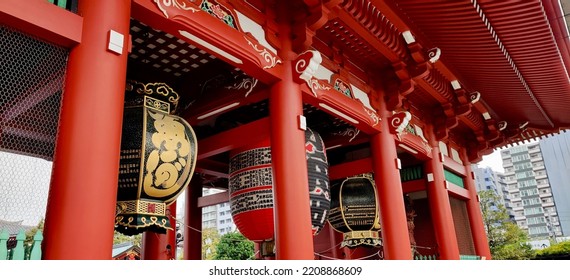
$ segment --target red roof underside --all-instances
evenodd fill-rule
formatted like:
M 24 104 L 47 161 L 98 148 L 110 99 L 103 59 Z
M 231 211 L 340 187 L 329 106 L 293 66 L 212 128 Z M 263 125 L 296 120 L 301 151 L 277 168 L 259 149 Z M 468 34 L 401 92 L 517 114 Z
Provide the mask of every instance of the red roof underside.
M 568 58 L 568 54 L 560 52 L 541 1 L 536 0 L 512 1 L 453 1 L 400 0 L 394 1 L 393 6 L 412 27 L 412 32 L 429 47 L 439 47 L 442 51 L 441 59 L 468 89 L 480 92 L 483 100 L 490 106 L 498 120 L 505 120 L 510 126 L 517 126 L 529 121 L 528 127 L 555 130 L 559 127 L 570 127 L 570 82 L 563 58 Z

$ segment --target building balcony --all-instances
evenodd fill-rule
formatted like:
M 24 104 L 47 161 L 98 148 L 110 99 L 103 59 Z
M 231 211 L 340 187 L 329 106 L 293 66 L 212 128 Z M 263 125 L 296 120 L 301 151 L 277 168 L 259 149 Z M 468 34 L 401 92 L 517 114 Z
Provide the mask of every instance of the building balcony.
M 517 222 L 522 220 L 526 220 L 526 217 L 522 215 L 518 216 L 515 216 L 514 218 L 516 222 L 517 220 Z
M 522 201 L 521 197 L 511 197 L 511 202 L 513 203 L 520 202 Z
M 516 186 L 514 187 L 509 187 L 507 190 L 508 194 L 516 193 L 520 191 L 519 190 Z
M 552 197 L 552 193 L 550 192 L 544 193 L 540 192 L 542 193 L 539 193 L 539 197 L 541 198 L 545 198 Z
M 540 156 L 538 156 L 532 157 L 531 155 L 530 161 L 533 162 L 541 161 L 544 159 Z
M 511 206 L 514 212 L 515 211 L 523 211 L 524 209 L 522 205 L 518 206 L 513 205 Z
M 550 202 L 544 202 L 542 203 L 542 207 L 552 207 L 554 206 L 554 202 L 552 201 Z

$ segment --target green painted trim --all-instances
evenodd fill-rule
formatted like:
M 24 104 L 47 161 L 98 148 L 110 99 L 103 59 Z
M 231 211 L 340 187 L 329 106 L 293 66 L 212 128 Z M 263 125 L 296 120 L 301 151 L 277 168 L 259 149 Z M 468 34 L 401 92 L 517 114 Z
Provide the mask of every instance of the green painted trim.
M 65 9 L 67 4 L 67 0 L 58 0 L 57 3 L 58 6 Z
M 41 260 L 42 254 L 41 248 L 41 244 L 43 239 L 43 235 L 41 231 L 38 231 L 34 236 L 33 240 L 34 240 L 33 244 L 31 248 L 31 252 L 29 254 L 29 260 Z
M 460 255 L 460 260 L 481 260 L 481 257 L 476 255 Z
M 465 188 L 464 183 L 464 181 L 462 177 L 452 172 L 445 169 L 444 170 L 445 180 L 447 181 L 463 188 Z
M 17 241 L 16 246 L 13 250 L 12 260 L 24 260 L 25 258 L 25 253 L 24 242 L 26 238 L 26 236 L 23 230 L 22 230 L 17 234 L 16 239 Z
M 1 231 L 0 232 L 0 261 L 4 260 L 8 260 L 8 256 L 7 241 L 9 239 L 9 235 L 7 231 L 3 230 Z
M 413 166 L 404 168 L 400 170 L 400 176 L 401 182 L 405 182 L 409 181 L 418 180 L 423 178 L 423 169 L 422 165 L 416 165 L 418 166 Z

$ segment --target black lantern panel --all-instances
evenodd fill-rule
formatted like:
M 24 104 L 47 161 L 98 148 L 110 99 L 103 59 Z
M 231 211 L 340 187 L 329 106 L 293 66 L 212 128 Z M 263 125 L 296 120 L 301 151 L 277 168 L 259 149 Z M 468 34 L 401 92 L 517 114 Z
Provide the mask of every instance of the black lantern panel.
M 232 216 L 237 227 L 244 236 L 251 240 L 258 241 L 272 240 L 274 236 L 273 201 L 273 185 L 270 142 L 267 140 L 231 151 L 229 188 Z M 318 234 L 323 227 L 326 220 L 330 206 L 328 167 L 324 144 L 319 134 L 307 128 L 305 132 L 305 146 L 308 171 L 310 204 L 311 208 L 312 230 L 314 235 Z
M 196 164 L 197 146 L 196 136 L 188 123 L 183 119 L 169 113 L 175 110 L 179 96 L 169 87 L 162 83 L 145 84 L 133 83 L 127 93 L 123 121 L 119 182 L 117 201 L 116 230 L 124 234 L 131 235 L 148 230 L 164 233 L 171 228 L 166 206 L 172 203 L 190 182 Z
M 371 174 L 365 174 L 347 178 L 341 183 L 336 183 L 331 186 L 331 208 L 329 216 L 329 221 L 332 227 L 343 234 L 343 241 L 341 246 L 355 247 L 361 245 L 378 246 L 382 245 L 379 232 L 380 228 L 378 210 L 378 204 L 376 198 L 376 191 L 374 182 Z

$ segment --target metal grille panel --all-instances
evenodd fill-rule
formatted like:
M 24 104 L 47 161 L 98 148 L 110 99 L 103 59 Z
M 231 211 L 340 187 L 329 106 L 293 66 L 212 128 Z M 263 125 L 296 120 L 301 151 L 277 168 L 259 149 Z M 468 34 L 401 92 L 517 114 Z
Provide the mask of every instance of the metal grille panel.
M 53 158 L 68 53 L 67 49 L 46 43 L 7 27 L 0 25 L 0 193 L 0 220 L 21 221 L 26 225 L 36 225 L 44 216 L 51 173 L 51 162 Z
M 456 232 L 460 255 L 476 255 L 469 222 L 469 215 L 468 217 L 466 202 L 455 198 L 451 197 L 449 198 Z

